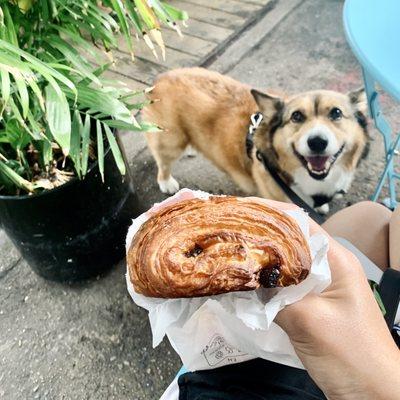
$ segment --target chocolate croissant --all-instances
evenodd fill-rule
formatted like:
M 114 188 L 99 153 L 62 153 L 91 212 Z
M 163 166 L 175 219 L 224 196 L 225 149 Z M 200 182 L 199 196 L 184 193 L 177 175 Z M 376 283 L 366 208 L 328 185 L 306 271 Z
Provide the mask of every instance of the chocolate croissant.
M 136 292 L 151 297 L 169 298 L 192 297 L 213 295 L 236 291 L 253 290 L 260 287 L 281 287 L 296 284 L 306 278 L 311 266 L 311 259 L 309 247 L 296 221 L 286 214 L 255 199 L 215 196 L 205 200 L 196 198 L 179 202 L 163 208 L 144 223 L 134 237 L 127 254 L 127 261 L 130 279 Z

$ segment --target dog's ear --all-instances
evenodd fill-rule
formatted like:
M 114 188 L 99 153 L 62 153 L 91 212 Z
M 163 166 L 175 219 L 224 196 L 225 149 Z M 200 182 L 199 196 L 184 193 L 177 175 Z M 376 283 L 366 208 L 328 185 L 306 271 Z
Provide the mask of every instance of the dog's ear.
M 350 102 L 355 111 L 358 111 L 364 114 L 366 114 L 367 110 L 367 98 L 364 87 L 359 88 L 359 89 L 352 91 L 347 94 L 350 100 Z
M 263 116 L 269 119 L 273 117 L 276 113 L 282 111 L 284 104 L 283 100 L 281 98 L 272 96 L 254 89 L 252 88 L 251 93 L 255 100 Z

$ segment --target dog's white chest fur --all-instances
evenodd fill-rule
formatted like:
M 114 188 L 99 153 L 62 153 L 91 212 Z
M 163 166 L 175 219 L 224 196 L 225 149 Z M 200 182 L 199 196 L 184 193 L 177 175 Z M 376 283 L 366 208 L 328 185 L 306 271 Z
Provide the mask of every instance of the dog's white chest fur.
M 353 173 L 345 170 L 340 166 L 336 165 L 331 170 L 328 176 L 323 180 L 316 180 L 311 177 L 305 168 L 301 167 L 294 171 L 293 178 L 294 182 L 291 186 L 293 190 L 307 202 L 310 206 L 314 207 L 314 202 L 311 196 L 319 195 L 323 195 L 329 198 L 333 197 L 341 191 L 347 191 L 353 178 Z M 325 213 L 329 211 L 329 204 L 324 204 L 318 211 Z

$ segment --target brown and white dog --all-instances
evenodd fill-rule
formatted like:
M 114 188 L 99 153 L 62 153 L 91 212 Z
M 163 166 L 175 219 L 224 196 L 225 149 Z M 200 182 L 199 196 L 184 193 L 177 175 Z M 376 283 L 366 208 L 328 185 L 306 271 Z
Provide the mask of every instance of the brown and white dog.
M 303 93 L 286 98 L 273 96 L 254 90 L 246 85 L 218 73 L 199 68 L 173 70 L 159 76 L 155 82 L 155 89 L 148 95 L 152 101 L 144 110 L 144 119 L 161 127 L 163 132 L 146 134 L 148 144 L 158 166 L 158 182 L 161 192 L 174 194 L 179 188 L 179 184 L 171 175 L 172 164 L 182 153 L 188 145 L 193 146 L 222 170 L 229 174 L 239 187 L 247 193 L 257 194 L 267 198 L 286 201 L 286 197 L 259 159 L 261 155 L 277 168 L 291 188 L 311 206 L 324 213 L 329 211 L 329 200 L 347 191 L 351 183 L 356 167 L 368 148 L 367 120 L 365 116 L 366 100 L 364 91 L 360 90 L 346 94 L 322 90 Z M 254 133 L 254 145 L 249 157 L 246 150 L 246 139 L 251 115 L 260 110 L 264 118 Z

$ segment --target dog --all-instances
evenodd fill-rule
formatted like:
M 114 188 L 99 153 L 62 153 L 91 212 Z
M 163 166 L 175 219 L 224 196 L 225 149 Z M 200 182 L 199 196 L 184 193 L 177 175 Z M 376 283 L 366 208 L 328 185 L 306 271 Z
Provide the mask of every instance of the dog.
M 289 201 L 285 194 L 265 167 L 264 159 L 277 170 L 289 187 L 320 213 L 329 213 L 329 201 L 348 191 L 359 161 L 366 156 L 369 145 L 366 112 L 366 97 L 363 88 L 347 94 L 324 90 L 311 91 L 287 97 L 268 94 L 254 89 L 227 76 L 201 68 L 183 68 L 164 73 L 155 80 L 154 89 L 148 94 L 150 102 L 143 110 L 143 119 L 159 126 L 164 132 L 146 133 L 147 143 L 158 167 L 157 181 L 162 192 L 172 194 L 179 190 L 179 184 L 171 174 L 171 167 L 189 144 L 229 175 L 243 192 L 281 201 Z M 253 147 L 246 146 L 251 115 L 261 112 L 262 122 L 253 130 Z

